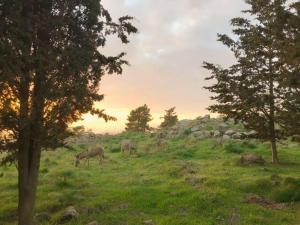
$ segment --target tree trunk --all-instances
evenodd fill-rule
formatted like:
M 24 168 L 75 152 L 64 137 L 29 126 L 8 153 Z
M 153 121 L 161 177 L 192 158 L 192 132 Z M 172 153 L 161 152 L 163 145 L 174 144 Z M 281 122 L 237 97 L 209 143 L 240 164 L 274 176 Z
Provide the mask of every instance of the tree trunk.
M 274 164 L 278 164 L 279 162 L 277 150 L 277 144 L 275 132 L 275 126 L 274 122 L 271 122 L 270 125 L 271 142 L 272 158 L 272 163 Z
M 36 192 L 38 175 L 38 169 L 34 169 L 36 170 L 29 172 L 27 177 L 21 176 L 20 175 L 19 182 L 19 196 L 18 217 L 18 224 L 21 225 L 33 225 L 34 223 L 33 218 L 34 220 L 33 211 L 34 213 L 34 208 Z M 23 172 L 19 170 L 19 173 Z
M 275 127 L 275 104 L 274 87 L 273 68 L 272 60 L 270 57 L 269 62 L 269 67 L 270 71 L 269 76 L 269 90 L 270 94 L 269 99 L 270 108 L 269 123 L 269 137 L 271 142 L 272 156 L 272 163 L 274 164 L 278 164 L 279 162 L 277 151 L 277 146 L 276 141 L 277 143 L 277 137 Z

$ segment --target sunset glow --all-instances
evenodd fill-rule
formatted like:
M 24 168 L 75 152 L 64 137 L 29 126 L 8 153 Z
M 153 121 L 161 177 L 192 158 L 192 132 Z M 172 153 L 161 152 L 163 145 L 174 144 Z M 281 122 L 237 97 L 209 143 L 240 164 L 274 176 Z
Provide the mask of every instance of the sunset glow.
M 122 76 L 114 75 L 105 76 L 101 83 L 100 92 L 105 95 L 105 100 L 96 106 L 101 109 L 105 109 L 107 113 L 118 118 L 118 122 L 110 122 L 106 123 L 98 118 L 87 115 L 83 116 L 83 121 L 76 123 L 100 133 L 109 132 L 115 133 L 123 130 L 129 113 L 133 109 L 144 104 L 148 105 L 154 118 L 150 125 L 155 127 L 161 122 L 160 118 L 166 109 L 175 106 L 180 119 L 192 118 L 210 113 L 205 109 L 211 104 L 209 92 L 202 87 L 209 84 L 205 79 L 209 72 L 202 68 L 203 61 L 217 62 L 222 65 L 230 65 L 235 59 L 230 51 L 216 41 L 218 33 L 230 33 L 231 29 L 229 21 L 233 17 L 241 14 L 241 10 L 245 8 L 245 2 L 238 0 L 230 1 L 231 7 L 226 7 L 229 0 L 214 0 L 210 1 L 198 0 L 169 0 L 163 1 L 141 0 L 102 0 L 103 4 L 111 13 L 114 18 L 127 14 L 135 17 L 134 23 L 139 28 L 139 33 L 131 38 L 131 43 L 122 46 L 117 38 L 111 38 L 108 42 L 106 48 L 101 50 L 108 54 L 115 55 L 123 51 L 127 53 L 126 58 L 132 65 L 125 67 Z

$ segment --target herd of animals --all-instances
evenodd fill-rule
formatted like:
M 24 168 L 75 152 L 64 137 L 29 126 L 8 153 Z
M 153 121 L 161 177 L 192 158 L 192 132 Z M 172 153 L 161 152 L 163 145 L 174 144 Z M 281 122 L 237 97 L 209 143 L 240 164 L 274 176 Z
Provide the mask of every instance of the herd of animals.
M 79 166 L 80 162 L 80 160 L 87 160 L 89 166 L 89 159 L 96 157 L 99 157 L 99 164 L 103 159 L 104 161 L 104 148 L 100 146 L 83 151 L 75 156 L 75 165 L 76 167 Z M 136 145 L 130 140 L 122 140 L 120 144 L 120 148 L 122 153 L 129 152 L 130 154 L 134 151 L 136 150 Z

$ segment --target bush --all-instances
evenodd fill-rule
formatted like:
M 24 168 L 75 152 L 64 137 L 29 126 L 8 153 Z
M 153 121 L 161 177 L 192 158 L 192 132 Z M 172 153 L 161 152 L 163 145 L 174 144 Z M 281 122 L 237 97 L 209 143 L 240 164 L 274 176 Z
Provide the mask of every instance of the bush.
M 112 153 L 116 153 L 120 152 L 120 146 L 118 145 L 113 145 L 110 149 L 111 154 Z
M 190 135 L 192 132 L 190 128 L 185 130 L 184 130 L 183 134 L 186 136 Z
M 257 148 L 256 144 L 252 143 L 248 141 L 243 141 L 242 144 L 242 146 L 249 149 L 253 149 Z
M 271 195 L 272 199 L 276 201 L 277 202 L 283 203 L 300 201 L 300 187 L 294 186 L 286 186 L 278 188 L 273 191 L 272 191 Z
M 232 153 L 237 153 L 239 154 L 245 151 L 243 149 L 238 143 L 231 141 L 227 143 L 226 143 L 224 147 L 225 151 Z

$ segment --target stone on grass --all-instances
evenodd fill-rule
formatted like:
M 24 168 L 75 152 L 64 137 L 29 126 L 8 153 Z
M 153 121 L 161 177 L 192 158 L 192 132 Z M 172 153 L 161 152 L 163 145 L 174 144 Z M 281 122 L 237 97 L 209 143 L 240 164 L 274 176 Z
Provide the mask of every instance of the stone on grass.
M 238 162 L 239 165 L 261 165 L 265 164 L 265 160 L 262 157 L 262 156 L 252 153 L 247 153 L 242 155 Z
M 225 135 L 231 136 L 235 134 L 236 132 L 232 130 L 227 130 L 225 133 Z
M 148 219 L 150 220 L 144 220 L 144 224 L 147 225 L 155 225 L 155 224 L 152 219 Z
M 88 225 L 98 225 L 100 224 L 96 221 L 93 221 L 87 224 Z
M 223 135 L 223 140 L 227 140 L 231 139 L 231 137 L 227 135 Z
M 58 222 L 60 223 L 58 224 L 62 224 L 66 223 L 75 218 L 78 217 L 79 214 L 78 213 L 74 207 L 72 206 L 71 206 L 67 208 L 64 212 L 60 218 Z

